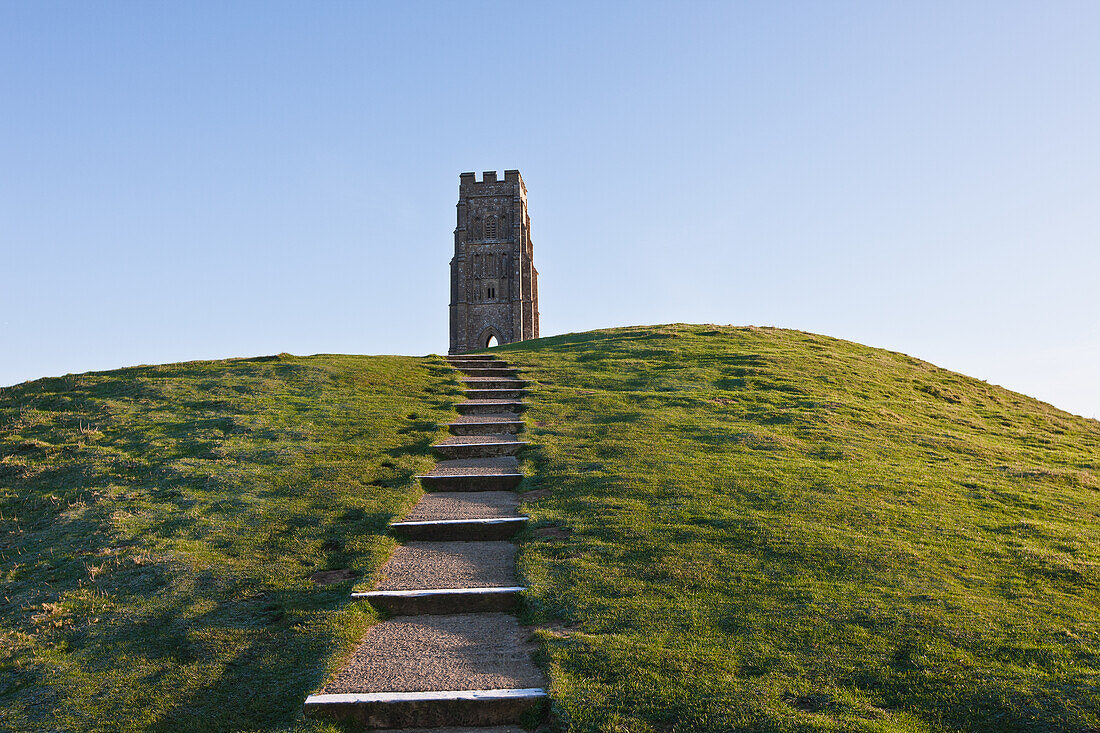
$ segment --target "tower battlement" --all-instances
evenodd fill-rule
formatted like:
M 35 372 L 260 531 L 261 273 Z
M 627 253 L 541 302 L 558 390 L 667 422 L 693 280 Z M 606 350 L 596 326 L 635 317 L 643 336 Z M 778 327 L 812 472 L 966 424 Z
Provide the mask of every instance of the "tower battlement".
M 532 263 L 532 248 L 525 186 L 519 170 L 505 170 L 503 180 L 498 179 L 497 171 L 484 171 L 480 182 L 473 172 L 460 173 L 454 256 L 451 261 L 450 342 L 449 353 L 458 354 L 485 348 L 492 337 L 501 344 L 538 337 L 538 319 L 537 272 Z
M 460 174 L 460 186 L 481 183 L 494 183 L 498 182 L 497 171 L 486 171 L 482 173 L 482 181 L 477 181 L 475 172 L 465 172 Z M 522 178 L 519 171 L 514 169 L 504 170 L 503 182 L 518 182 L 522 184 Z

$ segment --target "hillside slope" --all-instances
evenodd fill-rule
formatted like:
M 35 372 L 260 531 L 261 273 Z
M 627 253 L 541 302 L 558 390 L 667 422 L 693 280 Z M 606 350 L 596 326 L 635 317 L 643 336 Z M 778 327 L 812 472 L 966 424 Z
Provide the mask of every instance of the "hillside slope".
M 368 577 L 393 550 L 385 525 L 413 505 L 420 494 L 412 476 L 432 465 L 428 447 L 451 416 L 457 385 L 441 358 L 323 356 L 281 357 L 144 367 L 34 381 L 0 391 L 0 730 L 268 730 L 318 726 L 300 721 L 301 704 L 374 619 L 367 606 L 347 603 L 353 577 Z
M 1100 424 L 910 357 L 807 333 L 772 329 L 676 325 L 599 331 L 514 344 L 494 349 L 540 384 L 532 397 L 527 512 L 541 523 L 520 555 L 530 590 L 528 620 L 538 623 L 560 718 L 576 730 L 1085 731 L 1100 725 Z

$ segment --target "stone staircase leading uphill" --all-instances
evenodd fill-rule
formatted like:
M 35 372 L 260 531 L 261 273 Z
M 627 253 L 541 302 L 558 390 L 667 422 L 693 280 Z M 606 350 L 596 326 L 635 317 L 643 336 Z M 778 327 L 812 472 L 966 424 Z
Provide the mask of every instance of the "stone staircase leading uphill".
M 432 471 L 418 477 L 426 493 L 405 519 L 391 524 L 392 532 L 405 541 L 380 570 L 381 580 L 374 590 L 352 595 L 393 617 L 372 627 L 346 667 L 304 703 L 308 713 L 315 717 L 353 721 L 374 727 L 496 726 L 516 723 L 545 703 L 544 677 L 531 661 L 529 636 L 510 614 L 524 589 L 516 584 L 514 536 L 528 520 L 518 513 L 518 496 L 512 491 L 522 478 L 516 455 L 527 443 L 519 438 L 526 382 L 516 377 L 516 370 L 489 356 L 455 356 L 447 359 L 462 374 L 467 401 L 456 406 L 461 416 L 448 427 L 453 436 L 432 447 L 440 458 Z M 510 726 L 498 729 L 501 733 L 520 730 Z

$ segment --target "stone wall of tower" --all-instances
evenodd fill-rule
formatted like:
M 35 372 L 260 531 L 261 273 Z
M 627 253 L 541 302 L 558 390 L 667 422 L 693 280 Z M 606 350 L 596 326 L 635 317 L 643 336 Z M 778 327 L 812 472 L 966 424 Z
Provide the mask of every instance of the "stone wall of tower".
M 495 171 L 484 172 L 480 183 L 474 173 L 461 173 L 454 254 L 451 264 L 450 333 L 449 354 L 458 354 L 484 349 L 490 336 L 495 336 L 500 344 L 538 337 L 537 272 L 533 265 L 526 189 L 518 170 L 505 170 L 503 181 L 498 179 Z

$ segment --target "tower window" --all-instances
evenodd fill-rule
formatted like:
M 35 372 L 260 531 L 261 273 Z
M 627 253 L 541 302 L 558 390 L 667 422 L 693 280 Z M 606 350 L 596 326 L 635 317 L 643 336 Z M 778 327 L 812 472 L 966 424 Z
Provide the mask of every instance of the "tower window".
M 485 238 L 490 239 L 497 239 L 497 221 L 496 217 L 489 217 L 485 223 Z
M 487 288 L 487 296 L 490 300 L 491 299 L 495 298 L 495 289 L 492 285 Z

